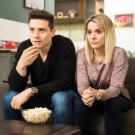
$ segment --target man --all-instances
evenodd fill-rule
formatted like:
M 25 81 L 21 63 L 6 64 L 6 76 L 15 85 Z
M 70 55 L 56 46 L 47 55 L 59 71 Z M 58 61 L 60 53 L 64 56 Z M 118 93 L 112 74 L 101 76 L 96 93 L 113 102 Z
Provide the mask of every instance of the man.
M 54 113 L 54 119 L 55 123 L 68 124 L 73 124 L 73 118 L 72 103 L 76 95 L 77 94 L 73 91 L 75 88 L 75 80 L 74 82 L 76 60 L 75 59 L 75 49 L 73 44 L 71 40 L 65 37 L 59 35 L 55 35 L 54 20 L 54 16 L 50 13 L 46 11 L 42 10 L 34 10 L 29 13 L 29 18 L 28 22 L 29 28 L 29 39 L 25 41 L 20 44 L 15 57 L 16 61 L 14 66 L 9 76 L 8 80 L 11 90 L 4 95 L 3 100 L 3 107 L 5 119 L 22 119 L 21 113 L 21 109 L 27 108 L 42 107 L 47 107 L 51 109 Z M 26 88 L 28 78 L 29 74 L 33 85 L 33 87 Z

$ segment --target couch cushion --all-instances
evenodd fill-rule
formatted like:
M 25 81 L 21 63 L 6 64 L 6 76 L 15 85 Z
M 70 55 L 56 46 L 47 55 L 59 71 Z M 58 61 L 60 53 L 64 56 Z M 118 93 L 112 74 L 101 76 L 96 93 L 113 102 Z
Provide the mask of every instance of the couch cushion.
M 129 58 L 129 66 L 127 74 L 125 81 L 125 85 L 130 94 L 131 97 L 134 102 L 135 102 L 135 58 Z
M 129 58 L 128 62 L 129 60 L 129 66 L 127 74 L 125 81 L 125 83 L 135 84 L 135 57 L 133 58 Z
M 0 82 L 0 120 L 3 120 L 3 116 L 2 103 L 2 97 L 6 91 L 7 92 L 9 89 L 9 85 L 6 83 Z
M 126 89 L 128 90 L 132 100 L 133 100 L 134 103 L 135 101 L 135 84 L 125 84 Z
M 7 91 L 9 90 L 9 86 L 8 83 L 6 83 L 0 82 L 0 97 Z

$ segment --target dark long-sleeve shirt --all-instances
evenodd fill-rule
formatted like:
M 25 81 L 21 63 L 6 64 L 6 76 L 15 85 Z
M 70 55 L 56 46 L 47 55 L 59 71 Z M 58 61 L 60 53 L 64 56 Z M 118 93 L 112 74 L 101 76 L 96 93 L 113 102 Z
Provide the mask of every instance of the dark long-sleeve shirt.
M 65 37 L 58 35 L 57 35 L 53 37 L 52 41 L 52 45 L 48 53 L 48 55 L 45 62 L 43 63 L 40 57 L 40 56 L 35 60 L 33 64 L 27 67 L 27 75 L 24 77 L 20 76 L 16 70 L 16 66 L 20 58 L 23 51 L 24 50 L 32 45 L 29 39 L 21 43 L 17 51 L 15 58 L 16 59 L 15 64 L 8 78 L 9 86 L 10 84 L 10 89 L 20 92 L 24 90 L 27 84 L 28 76 L 29 74 L 31 77 L 31 81 L 34 87 L 35 85 L 39 90 L 39 94 L 45 95 L 46 97 L 50 96 L 55 92 L 61 90 L 67 90 L 72 89 L 72 90 L 76 88 L 74 79 L 75 77 L 76 62 L 75 53 L 75 49 L 73 44 L 71 40 Z

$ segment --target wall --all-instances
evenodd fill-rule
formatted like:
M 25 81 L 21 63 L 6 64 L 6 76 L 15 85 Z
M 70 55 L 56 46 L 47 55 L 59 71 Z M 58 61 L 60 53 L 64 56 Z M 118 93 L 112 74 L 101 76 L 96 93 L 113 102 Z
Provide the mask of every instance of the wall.
M 85 22 L 81 22 L 83 23 L 70 24 L 66 25 L 68 24 L 64 24 L 56 25 L 57 32 L 55 33 L 60 34 L 61 34 L 66 36 L 70 38 L 71 38 L 75 45 L 79 47 L 84 45 L 85 35 L 84 30 Z M 86 0 L 87 2 L 87 18 L 92 15 L 94 14 L 95 10 L 95 0 Z
M 27 10 L 24 6 L 24 0 L 1 0 L 0 3 L 0 40 L 9 40 L 17 42 L 20 42 L 28 38 L 27 20 L 28 8 Z M 47 4 L 52 5 L 48 2 L 53 2 L 55 0 L 50 0 L 48 1 L 46 0 L 46 4 L 45 2 L 46 7 L 44 8 L 47 8 Z M 50 8 L 51 12 L 53 12 L 52 7 L 51 9 L 48 5 L 49 10 Z
M 27 15 L 28 11 L 25 7 L 24 9 L 24 0 L 1 0 L 0 9 L 0 31 L 1 29 L 0 36 L 0 40 L 10 40 L 18 42 L 20 42 L 28 38 L 27 21 Z M 67 24 L 56 25 L 57 32 L 55 33 L 57 34 L 61 34 L 66 36 L 70 38 L 74 41 L 75 44 L 82 44 L 84 41 L 84 23 L 76 23 L 78 24 L 73 24 L 65 25 Z M 54 14 L 55 10 L 55 6 L 54 4 L 55 0 L 45 0 L 45 9 L 49 11 Z M 87 16 L 89 16 L 92 14 L 94 14 L 94 0 L 85 0 L 88 2 L 87 6 L 88 4 Z
M 105 4 L 104 6 L 105 12 L 113 21 L 114 19 L 114 15 L 119 14 L 123 14 L 128 13 L 135 14 L 135 0 L 111 0 L 111 2 L 110 4 L 110 0 L 104 0 L 104 4 Z M 122 47 L 126 49 L 127 50 L 134 51 L 135 53 L 135 25 L 134 27 L 116 28 L 117 41 L 117 45 Z
M 18 22 L 14 21 L 1 18 L 0 19 L 0 32 L 1 30 L 0 35 L 0 40 L 4 40 L 9 41 L 7 40 L 18 42 L 20 42 L 28 38 L 28 31 L 27 24 L 20 22 Z
M 24 7 L 24 0 L 1 0 L 0 3 L 0 18 L 3 18 L 16 21 L 23 22 L 27 22 L 27 11 Z

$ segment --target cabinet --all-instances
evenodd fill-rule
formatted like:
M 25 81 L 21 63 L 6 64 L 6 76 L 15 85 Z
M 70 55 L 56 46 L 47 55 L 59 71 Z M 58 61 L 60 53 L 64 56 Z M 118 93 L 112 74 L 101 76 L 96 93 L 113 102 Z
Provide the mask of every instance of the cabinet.
M 0 81 L 7 81 L 8 80 L 8 76 L 12 68 L 14 63 L 14 59 L 15 53 L 7 52 L 0 52 Z
M 87 0 L 55 0 L 55 22 L 58 23 L 74 23 L 83 22 L 86 18 L 87 14 L 86 11 L 87 7 L 86 6 Z

